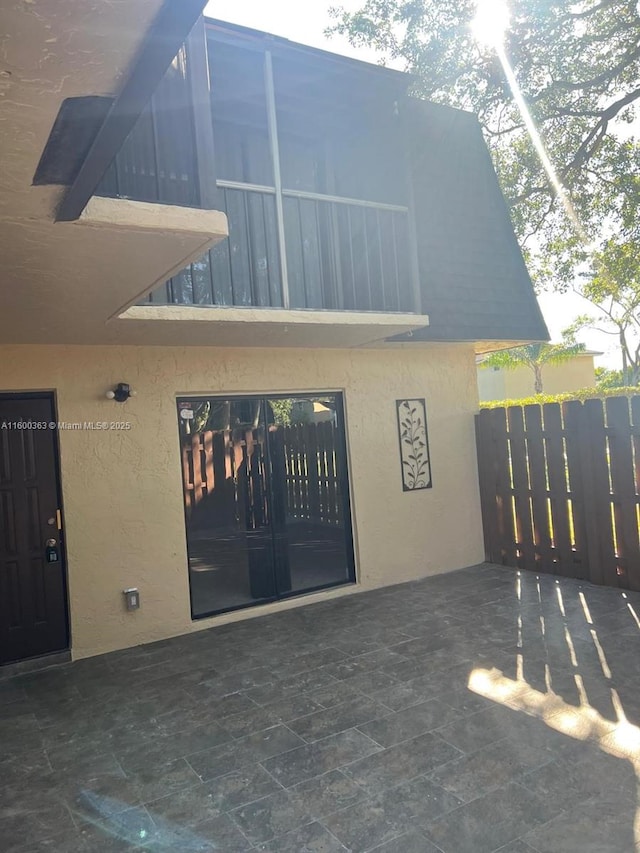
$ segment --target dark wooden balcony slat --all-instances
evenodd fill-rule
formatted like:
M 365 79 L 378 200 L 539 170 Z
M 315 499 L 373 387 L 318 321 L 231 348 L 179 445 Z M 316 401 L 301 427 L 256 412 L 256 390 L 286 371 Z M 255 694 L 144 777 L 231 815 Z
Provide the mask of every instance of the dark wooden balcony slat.
M 353 208 L 351 212 L 352 238 L 354 269 L 354 293 L 356 310 L 371 310 L 371 302 L 366 234 L 364 218 L 364 208 Z
M 211 267 L 211 272 L 213 292 L 213 303 L 220 306 L 233 305 L 233 291 L 231 277 L 230 245 L 228 240 L 223 240 L 210 250 L 208 256 Z
M 367 256 L 369 276 L 369 283 L 371 298 L 371 306 L 373 310 L 381 310 L 385 307 L 384 288 L 382 273 L 382 267 L 380 231 L 380 225 L 377 210 L 368 207 L 365 211 L 365 224 L 367 239 Z
M 191 268 L 187 267 L 172 278 L 172 301 L 176 304 L 193 304 L 193 284 L 191 276 Z
M 353 310 L 356 304 L 354 284 L 354 270 L 351 219 L 351 209 L 347 207 L 339 207 L 336 211 L 336 215 L 338 239 L 338 255 L 342 278 L 342 303 L 341 308 L 345 310 Z
M 272 254 L 268 245 L 267 231 L 265 217 L 264 197 L 256 193 L 246 193 L 246 200 L 248 216 L 249 240 L 251 259 L 251 267 L 253 304 L 263 307 L 270 306 L 272 297 L 270 281 L 269 255 Z
M 322 292 L 321 288 L 322 272 L 320 257 L 316 206 L 313 201 L 300 199 L 298 205 L 302 238 L 303 277 L 304 281 L 304 304 L 298 307 L 313 309 L 322 308 Z
M 243 306 L 251 305 L 250 258 L 244 194 L 234 190 L 230 190 L 225 193 L 227 204 L 227 214 L 229 222 L 229 243 L 231 266 L 231 280 L 234 305 Z
M 213 305 L 213 293 L 211 275 L 211 263 L 207 252 L 207 254 L 191 265 L 191 274 L 193 286 L 193 292 L 194 304 L 201 305 Z
M 378 217 L 380 241 L 380 262 L 381 276 L 384 288 L 383 295 L 383 305 L 389 310 L 398 311 L 399 307 L 398 279 L 395 253 L 394 230 L 394 214 L 388 211 L 378 211 Z
M 284 197 L 283 202 L 285 237 L 289 286 L 289 303 L 291 308 L 306 308 L 305 302 L 304 281 L 304 268 L 302 248 L 301 219 L 299 209 L 299 199 Z

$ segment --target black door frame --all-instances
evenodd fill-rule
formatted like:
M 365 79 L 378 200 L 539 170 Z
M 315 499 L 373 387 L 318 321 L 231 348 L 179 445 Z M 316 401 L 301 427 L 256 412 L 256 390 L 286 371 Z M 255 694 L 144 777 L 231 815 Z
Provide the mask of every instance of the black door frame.
M 344 538 L 347 558 L 348 579 L 342 583 L 329 583 L 299 591 L 293 591 L 259 599 L 255 601 L 197 615 L 194 615 L 191 594 L 191 583 L 189 577 L 190 609 L 192 622 L 241 610 L 249 609 L 276 602 L 301 597 L 328 589 L 357 584 L 351 500 L 344 395 L 344 391 L 320 389 L 295 392 L 228 394 L 218 392 L 210 394 L 181 394 L 176 397 L 176 419 L 179 447 L 182 448 L 179 427 L 179 419 L 180 403 L 196 400 L 218 399 L 231 401 L 258 400 L 266 402 L 270 400 L 289 399 L 293 397 L 313 397 L 332 394 L 340 401 L 336 410 L 337 426 L 340 445 L 339 449 L 343 473 L 340 479 L 340 488 L 343 501 L 345 520 Z M 184 485 L 183 474 L 181 469 L 187 562 L 188 572 L 190 565 L 190 559 L 186 509 L 184 505 Z M 274 533 L 270 531 L 272 563 L 274 576 L 273 588 L 277 591 L 276 572 L 276 543 Z M 271 448 L 268 436 L 268 423 L 265 423 L 265 452 L 269 470 L 271 470 Z M 273 478 L 269 474 L 267 481 L 269 499 L 273 503 Z
M 64 618 L 66 637 L 65 647 L 45 654 L 20 660 L 33 660 L 63 653 L 71 649 L 71 634 L 68 565 L 66 542 L 66 530 L 63 497 L 58 432 L 57 428 L 52 431 L 54 463 L 54 472 L 57 504 L 60 514 L 60 520 L 61 528 L 58 532 L 58 541 L 60 554 L 63 565 L 62 571 L 64 606 Z M 58 413 L 56 391 L 0 391 L 0 402 L 7 400 L 32 400 L 37 399 L 49 401 L 53 422 L 58 423 Z M 4 664 L 0 663 L 0 669 L 4 666 L 11 666 L 22 661 L 12 661 Z

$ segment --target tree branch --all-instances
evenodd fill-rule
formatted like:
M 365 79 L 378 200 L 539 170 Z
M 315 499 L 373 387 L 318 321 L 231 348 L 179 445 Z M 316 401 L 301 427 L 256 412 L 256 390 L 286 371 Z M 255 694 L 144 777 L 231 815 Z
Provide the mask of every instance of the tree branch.
M 613 103 L 602 112 L 599 120 L 583 140 L 572 159 L 563 169 L 561 173 L 562 180 L 571 171 L 581 167 L 589 160 L 606 134 L 609 122 L 613 118 L 625 107 L 640 97 L 640 88 L 637 88 Z
M 613 80 L 633 62 L 640 57 L 640 46 L 635 46 L 634 49 L 630 50 L 617 65 L 588 80 L 579 82 L 573 82 L 565 80 L 554 80 L 551 85 L 545 92 L 551 88 L 556 87 L 569 91 L 576 91 L 593 88 Z
M 581 12 L 568 12 L 559 20 L 565 22 L 569 20 L 578 20 L 587 17 L 613 5 L 613 0 L 603 0 L 600 3 Z

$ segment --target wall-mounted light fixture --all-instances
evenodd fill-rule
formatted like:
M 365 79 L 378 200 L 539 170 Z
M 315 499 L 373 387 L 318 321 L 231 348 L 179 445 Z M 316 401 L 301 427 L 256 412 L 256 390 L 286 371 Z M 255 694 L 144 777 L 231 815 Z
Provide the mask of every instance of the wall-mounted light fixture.
M 114 388 L 106 392 L 107 399 L 114 400 L 121 403 L 136 395 L 136 392 L 126 383 L 118 383 Z

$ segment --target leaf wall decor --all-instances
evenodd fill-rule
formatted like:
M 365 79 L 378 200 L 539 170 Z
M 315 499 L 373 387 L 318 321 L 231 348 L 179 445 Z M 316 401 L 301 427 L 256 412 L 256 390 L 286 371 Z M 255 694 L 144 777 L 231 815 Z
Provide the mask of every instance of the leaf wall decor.
M 426 407 L 424 398 L 396 400 L 403 491 L 414 491 L 432 487 L 431 469 L 426 420 Z

